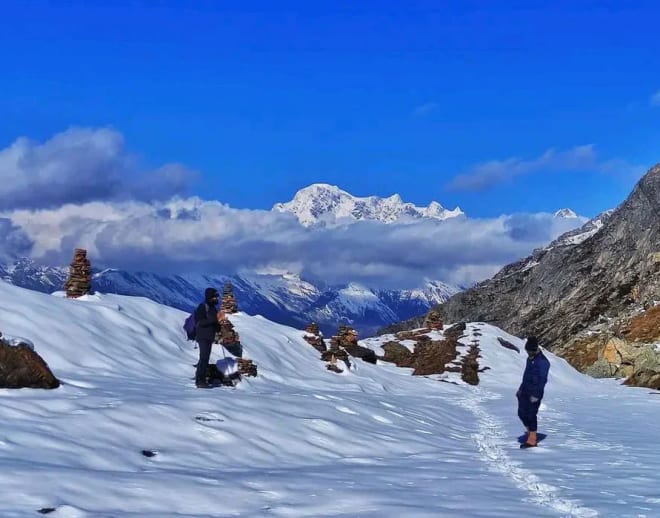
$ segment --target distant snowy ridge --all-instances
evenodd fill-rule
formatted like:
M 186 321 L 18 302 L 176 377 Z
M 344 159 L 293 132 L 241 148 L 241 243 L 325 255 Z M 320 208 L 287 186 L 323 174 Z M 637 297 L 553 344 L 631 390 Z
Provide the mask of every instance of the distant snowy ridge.
M 206 287 L 213 286 L 221 289 L 227 281 L 232 282 L 240 309 L 251 315 L 259 314 L 276 322 L 300 328 L 315 320 L 326 334 L 336 332 L 339 323 L 351 325 L 359 331 L 361 336 L 368 336 L 385 326 L 426 312 L 433 306 L 443 302 L 460 289 L 438 281 L 427 281 L 420 288 L 396 290 L 376 289 L 353 283 L 346 286 L 327 286 L 305 280 L 293 273 L 277 274 L 208 275 L 200 274 L 163 275 L 147 272 L 130 272 L 114 269 L 106 269 L 93 274 L 93 288 L 101 292 L 147 297 L 157 302 L 188 311 L 197 305 Z M 40 266 L 29 259 L 22 259 L 8 265 L 0 265 L 0 279 L 15 285 L 47 293 L 62 289 L 69 268 Z
M 410 203 L 404 202 L 398 194 L 383 198 L 377 196 L 361 197 L 354 196 L 336 186 L 321 183 L 311 185 L 298 191 L 291 202 L 274 204 L 273 211 L 286 212 L 294 214 L 304 226 L 311 226 L 323 223 L 334 223 L 344 221 L 353 221 L 370 220 L 388 223 L 406 220 L 433 219 L 440 220 L 463 215 L 462 210 L 457 207 L 452 210 L 445 209 L 440 203 L 433 201 L 426 207 L 420 207 Z

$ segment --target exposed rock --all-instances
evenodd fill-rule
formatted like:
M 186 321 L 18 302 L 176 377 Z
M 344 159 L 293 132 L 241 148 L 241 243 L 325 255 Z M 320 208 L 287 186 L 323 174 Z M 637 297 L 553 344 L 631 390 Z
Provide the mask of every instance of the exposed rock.
M 328 365 L 331 365 L 337 368 L 332 368 L 328 367 L 328 369 L 337 372 L 344 372 L 336 366 L 338 361 L 343 361 L 346 367 L 350 369 L 351 365 L 348 353 L 343 349 L 331 349 L 322 353 L 321 356 L 322 361 L 328 362 Z
M 415 348 L 414 375 L 422 375 L 441 374 L 447 371 L 460 371 L 460 367 L 453 367 L 448 365 L 455 360 L 458 354 L 456 340 L 443 340 L 431 341 L 427 343 L 418 344 Z
M 34 388 L 53 389 L 60 386 L 59 380 L 55 377 L 45 361 L 27 344 L 11 345 L 2 339 L 0 333 L 0 388 Z
M 496 338 L 500 344 L 501 345 L 505 348 L 516 351 L 518 353 L 520 353 L 520 349 L 516 346 L 508 341 L 500 337 Z
M 660 339 L 660 309 L 654 303 L 660 299 L 660 165 L 656 165 L 640 180 L 628 198 L 617 209 L 590 222 L 581 229 L 562 236 L 545 248 L 534 251 L 531 256 L 505 267 L 492 278 L 452 297 L 436 309 L 446 321 L 484 321 L 492 323 L 512 334 L 522 336 L 536 335 L 551 350 L 565 357 L 574 365 L 584 371 L 593 365 L 596 371 L 605 372 L 603 361 L 613 368 L 615 377 L 630 372 L 631 376 L 641 368 L 636 354 L 629 363 L 621 354 L 622 345 L 609 344 L 606 359 L 604 348 L 612 337 L 647 346 Z M 640 308 L 646 310 L 644 315 L 639 315 Z
M 216 333 L 215 342 L 223 345 L 224 346 L 233 346 L 240 345 L 240 338 L 239 333 L 235 330 L 233 325 L 229 319 L 223 316 L 223 317 L 219 319 L 220 327 L 221 327 L 220 331 Z
M 306 332 L 312 335 L 317 336 L 322 336 L 319 326 L 316 322 L 312 322 L 306 326 L 305 331 Z
M 453 325 L 448 328 L 444 331 L 444 336 L 448 339 L 456 340 L 460 339 L 463 335 L 466 329 L 466 322 L 460 322 Z
M 68 298 L 76 298 L 91 293 L 91 283 L 92 277 L 91 268 L 91 264 L 87 257 L 87 251 L 78 247 L 74 252 L 74 257 L 69 270 L 69 274 L 64 286 Z
M 433 330 L 443 330 L 443 323 L 442 316 L 439 311 L 435 310 L 430 310 L 426 316 L 425 321 L 425 326 Z
M 637 371 L 629 378 L 625 381 L 626 385 L 642 387 L 647 387 L 656 390 L 660 390 L 660 372 L 658 371 L 645 369 Z
M 391 341 L 384 344 L 382 347 L 385 352 L 383 359 L 385 361 L 393 363 L 400 367 L 413 367 L 414 363 L 414 355 L 408 348 L 396 341 Z
M 375 352 L 368 348 L 358 345 L 358 336 L 357 331 L 350 327 L 345 325 L 339 325 L 338 335 L 331 337 L 330 350 L 335 351 L 339 349 L 343 349 L 349 354 L 354 357 L 359 358 L 368 363 L 377 364 L 377 358 Z
M 231 314 L 239 312 L 236 299 L 233 292 L 233 287 L 232 283 L 228 281 L 225 284 L 223 291 L 221 306 L 221 310 L 226 314 Z
M 305 332 L 309 334 L 303 336 L 303 339 L 311 345 L 320 352 L 323 352 L 327 350 L 327 348 L 321 332 L 317 323 L 311 323 L 305 328 Z
M 655 306 L 632 318 L 628 323 L 626 328 L 623 332 L 623 335 L 627 340 L 635 342 L 651 342 L 660 341 L 660 306 Z
M 461 365 L 461 377 L 463 381 L 471 385 L 479 385 L 479 364 L 478 360 L 480 351 L 477 340 L 470 347 L 469 352 L 462 358 Z
M 238 371 L 240 375 L 250 377 L 257 377 L 257 367 L 251 359 L 237 358 L 238 367 Z

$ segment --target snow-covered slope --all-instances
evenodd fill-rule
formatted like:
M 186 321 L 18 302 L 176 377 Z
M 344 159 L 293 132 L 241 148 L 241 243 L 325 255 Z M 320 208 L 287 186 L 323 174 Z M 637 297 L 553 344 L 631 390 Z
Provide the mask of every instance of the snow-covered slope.
M 645 390 L 623 388 L 611 381 L 588 379 L 551 354 L 552 370 L 540 416 L 541 429 L 550 435 L 538 450 L 520 451 L 515 439 L 522 429 L 515 415 L 515 392 L 524 364 L 523 355 L 499 346 L 498 335 L 521 347 L 522 341 L 488 325 L 469 324 L 468 335 L 479 328 L 484 371 L 478 387 L 410 376 L 410 371 L 388 364 L 370 365 L 357 360 L 354 369 L 339 376 L 326 370 L 316 351 L 302 340 L 302 332 L 242 313 L 231 317 L 244 343 L 246 355 L 259 365 L 259 377 L 246 379 L 235 389 L 196 390 L 191 380 L 197 353 L 179 331 L 185 313 L 141 298 L 105 295 L 70 301 L 0 283 L 0 331 L 29 338 L 63 383 L 57 390 L 0 390 L 0 460 L 0 517 L 36 516 L 38 510 L 52 508 L 54 517 L 151 517 L 270 516 L 421 517 L 602 516 L 635 517 L 660 515 L 657 481 L 659 462 L 651 450 L 660 438 L 660 400 Z M 142 456 L 142 449 L 156 452 L 153 458 Z
M 430 281 L 422 288 L 415 290 L 377 290 L 358 285 L 344 286 L 327 286 L 312 283 L 292 274 L 272 275 L 260 274 L 233 276 L 194 274 L 176 275 L 162 275 L 146 272 L 130 272 L 108 269 L 95 273 L 93 283 L 94 288 L 102 292 L 147 297 L 158 302 L 188 311 L 197 305 L 205 288 L 212 285 L 221 288 L 227 280 L 232 282 L 239 305 L 246 313 L 254 315 L 259 314 L 273 321 L 302 328 L 311 321 L 317 321 L 326 335 L 335 332 L 340 322 L 352 325 L 364 336 L 372 335 L 379 329 L 394 322 L 423 314 L 431 307 L 444 301 L 459 289 L 437 281 Z M 4 267 L 0 265 L 0 279 L 19 286 L 48 293 L 61 289 L 67 274 L 67 268 L 39 266 L 29 259 L 23 259 Z M 366 296 L 355 296 L 358 291 Z
M 385 198 L 375 196 L 363 197 L 356 197 L 336 186 L 325 184 L 313 184 L 303 189 L 299 190 L 290 202 L 274 204 L 273 211 L 289 212 L 295 215 L 304 226 L 311 226 L 321 223 L 331 224 L 342 221 L 374 220 L 387 223 L 408 219 L 421 219 L 426 218 L 440 220 L 464 214 L 458 207 L 453 210 L 446 209 L 436 202 L 432 202 L 426 207 L 418 207 L 413 204 L 404 202 L 398 194 Z
M 615 209 L 611 209 L 601 213 L 594 218 L 588 221 L 580 227 L 564 234 L 548 245 L 547 249 L 557 246 L 576 245 L 581 243 L 598 232 L 613 213 Z

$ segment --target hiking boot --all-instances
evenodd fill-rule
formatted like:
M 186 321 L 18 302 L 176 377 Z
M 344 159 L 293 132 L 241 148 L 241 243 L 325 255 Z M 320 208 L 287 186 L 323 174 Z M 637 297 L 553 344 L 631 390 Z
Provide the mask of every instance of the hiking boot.
M 211 385 L 206 381 L 204 380 L 200 380 L 202 381 L 196 381 L 196 387 L 199 388 L 211 388 Z

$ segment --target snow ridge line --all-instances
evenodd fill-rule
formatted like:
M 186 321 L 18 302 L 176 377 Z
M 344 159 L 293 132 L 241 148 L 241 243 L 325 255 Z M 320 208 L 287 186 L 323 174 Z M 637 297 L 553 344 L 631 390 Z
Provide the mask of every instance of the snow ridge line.
M 530 494 L 532 502 L 551 509 L 564 517 L 585 518 L 594 518 L 600 516 L 596 510 L 584 506 L 577 500 L 571 500 L 561 497 L 559 488 L 542 482 L 537 476 L 527 469 L 520 467 L 520 463 L 511 459 L 503 447 L 507 439 L 500 422 L 479 405 L 480 401 L 496 399 L 500 396 L 471 386 L 471 391 L 464 399 L 458 400 L 458 404 L 472 413 L 476 418 L 478 432 L 471 436 L 478 447 L 482 460 L 494 471 L 500 473 L 513 481 L 516 486 Z

